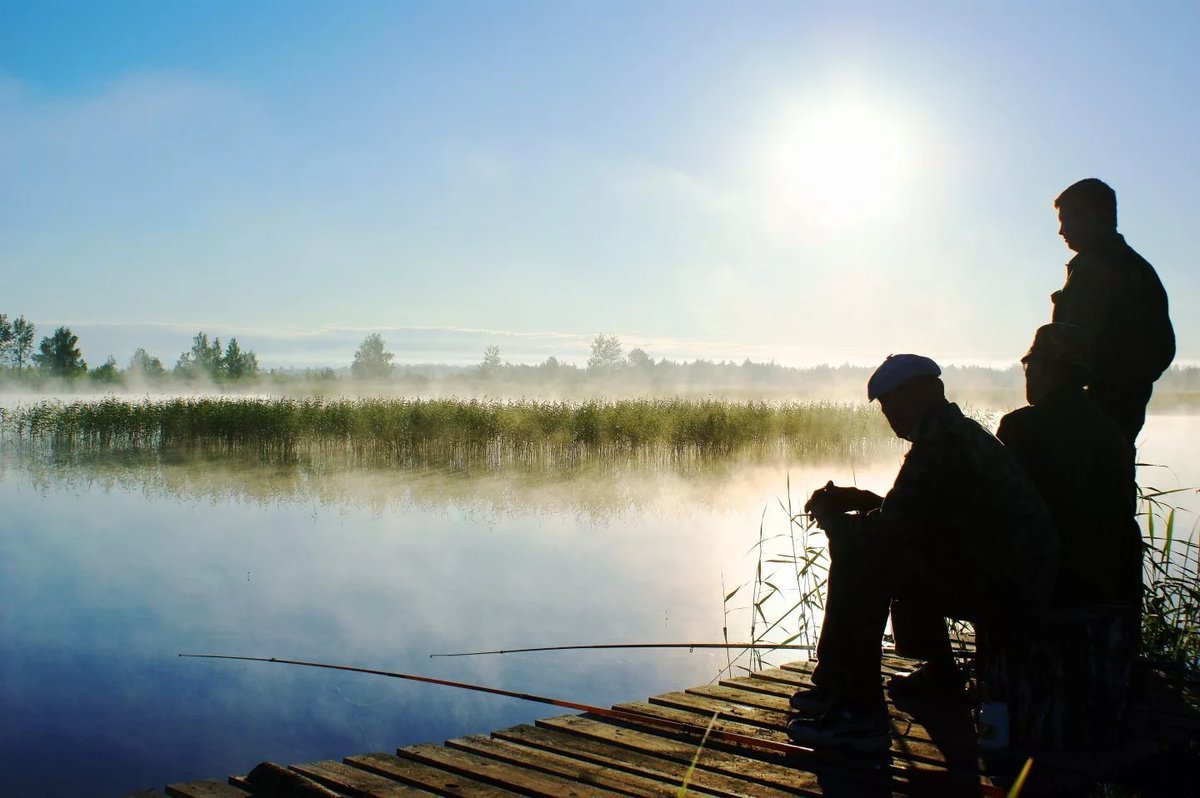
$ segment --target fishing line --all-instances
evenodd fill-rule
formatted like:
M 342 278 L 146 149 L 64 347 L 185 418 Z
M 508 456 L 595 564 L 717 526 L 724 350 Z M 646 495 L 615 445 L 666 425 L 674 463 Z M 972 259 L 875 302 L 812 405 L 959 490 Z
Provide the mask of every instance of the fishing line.
M 285 664 L 389 677 L 480 692 L 565 708 L 619 721 L 649 725 L 701 737 L 705 732 L 705 727 L 628 710 L 601 707 L 560 699 L 486 686 L 410 674 L 350 666 L 275 658 L 212 654 L 180 654 L 180 658 L 200 658 Z M 758 748 L 778 753 L 811 755 L 811 749 L 793 744 L 750 735 L 713 729 L 708 737 L 730 744 Z
M 429 658 L 448 657 L 460 657 L 520 653 L 557 651 L 627 649 L 687 649 L 691 651 L 697 649 L 742 649 L 789 650 L 813 651 L 816 646 L 804 644 L 740 643 L 674 642 L 672 643 L 621 643 L 548 646 L 445 653 L 430 653 Z

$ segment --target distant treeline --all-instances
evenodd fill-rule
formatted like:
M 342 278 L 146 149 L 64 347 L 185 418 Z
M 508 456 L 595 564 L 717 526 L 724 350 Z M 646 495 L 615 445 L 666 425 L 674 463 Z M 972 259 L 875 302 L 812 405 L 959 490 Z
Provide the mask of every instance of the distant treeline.
M 256 353 L 241 348 L 235 337 L 223 348 L 219 338 L 212 339 L 203 331 L 196 333 L 191 349 L 181 354 L 169 373 L 160 360 L 139 347 L 135 350 L 125 369 L 121 369 L 115 357 L 110 355 L 102 365 L 91 369 L 82 356 L 78 336 L 65 326 L 59 327 L 49 336 L 43 337 L 35 352 L 36 326 L 21 316 L 11 321 L 6 314 L 0 314 L 0 379 L 36 389 L 47 385 L 55 390 L 79 380 L 101 385 L 120 386 L 132 382 L 139 384 L 171 378 L 191 382 L 201 379 L 216 382 L 254 380 L 261 375 Z
M 579 400 L 597 396 L 694 397 L 737 399 L 865 401 L 865 385 L 873 367 L 829 364 L 799 369 L 774 363 L 698 360 L 685 362 L 657 359 L 639 347 L 625 352 L 618 337 L 601 333 L 593 339 L 590 358 L 581 366 L 552 356 L 537 364 L 515 364 L 505 361 L 498 346 L 486 347 L 477 365 L 399 364 L 380 334 L 367 335 L 346 367 L 261 370 L 256 353 L 242 349 L 235 337 L 222 347 L 221 339 L 202 331 L 195 335 L 191 349 L 180 354 L 171 369 L 139 347 L 123 369 L 111 355 L 102 366 L 90 370 L 80 355 L 77 338 L 67 327 L 60 327 L 33 352 L 34 327 L 22 317 L 11 323 L 0 313 L 0 384 L 13 389 L 54 392 L 103 389 L 164 392 L 208 390 L 326 396 L 348 394 L 361 395 L 537 397 Z M 947 366 L 943 376 L 950 396 L 958 401 L 995 407 L 1011 407 L 1023 404 L 1023 375 L 1016 364 L 1004 370 L 973 366 Z M 1200 367 L 1172 367 L 1157 383 L 1152 408 L 1193 407 L 1200 402 Z

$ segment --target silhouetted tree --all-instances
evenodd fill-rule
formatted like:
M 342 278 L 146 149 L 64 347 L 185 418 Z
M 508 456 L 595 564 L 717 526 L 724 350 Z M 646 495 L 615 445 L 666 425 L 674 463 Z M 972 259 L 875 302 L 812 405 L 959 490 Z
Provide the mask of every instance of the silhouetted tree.
M 161 361 L 156 357 L 150 356 L 143 348 L 139 347 L 132 356 L 126 371 L 149 378 L 156 378 L 161 377 L 166 373 Z
M 354 360 L 351 366 L 351 370 L 354 377 L 360 379 L 382 379 L 389 378 L 392 374 L 393 369 L 392 362 L 394 355 L 385 349 L 386 345 L 381 335 L 376 333 L 372 333 L 366 337 L 354 355 Z
M 641 368 L 643 369 L 652 367 L 655 364 L 645 351 L 640 348 L 634 348 L 628 354 L 627 359 L 630 366 L 634 368 Z
M 80 350 L 77 348 L 78 338 L 68 327 L 58 327 L 52 336 L 44 337 L 40 343 L 39 352 L 33 355 L 33 359 L 41 369 L 52 375 L 64 377 L 74 377 L 87 371 L 86 362 L 82 359 Z
M 35 334 L 35 325 L 26 320 L 24 316 L 20 316 L 12 322 L 12 336 L 9 351 L 13 368 L 17 370 L 24 369 L 32 354 Z
M 6 314 L 0 314 L 0 365 L 9 363 L 11 358 L 10 352 L 12 344 L 12 339 L 13 335 L 11 322 Z
M 481 373 L 485 375 L 496 375 L 502 367 L 502 363 L 499 352 L 499 346 L 489 346 L 486 347 L 483 359 L 479 367 Z
M 623 364 L 623 353 L 619 339 L 615 336 L 611 336 L 600 333 L 594 339 L 591 346 L 591 355 L 587 363 L 588 369 L 592 371 L 609 371 L 614 370 Z
M 191 378 L 203 375 L 215 380 L 223 375 L 222 351 L 219 338 L 214 338 L 210 343 L 207 333 L 201 331 L 194 336 L 192 348 L 181 355 L 176 364 L 175 371 L 176 375 Z
M 253 378 L 259 374 L 259 364 L 255 353 L 249 350 L 243 351 L 237 342 L 236 338 L 231 338 L 222 359 L 222 368 L 224 375 L 231 379 Z
M 104 364 L 88 372 L 88 377 L 93 380 L 100 383 L 110 384 L 119 382 L 121 378 L 115 357 L 110 355 Z
M 306 369 L 305 376 L 313 380 L 320 382 L 333 382 L 338 380 L 338 376 L 334 369 L 330 367 L 324 367 L 313 369 Z

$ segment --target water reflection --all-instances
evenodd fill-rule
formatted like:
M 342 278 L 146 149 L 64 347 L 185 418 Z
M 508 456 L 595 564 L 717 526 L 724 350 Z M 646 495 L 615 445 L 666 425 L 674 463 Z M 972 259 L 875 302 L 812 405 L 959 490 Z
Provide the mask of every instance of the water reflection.
M 46 453 L 11 447 L 0 452 L 0 479 L 10 472 L 15 479 L 27 480 L 35 491 L 125 491 L 151 498 L 185 501 L 236 502 L 273 506 L 300 502 L 326 508 L 363 508 L 378 516 L 389 510 L 411 507 L 484 517 L 503 515 L 569 515 L 598 522 L 623 513 L 712 511 L 740 500 L 748 479 L 764 476 L 779 480 L 790 472 L 853 473 L 865 463 L 897 461 L 903 449 L 898 445 L 878 448 L 868 457 L 819 460 L 821 465 L 790 463 L 777 459 L 698 458 L 666 468 L 636 461 L 582 463 L 570 468 L 477 467 L 343 468 L 309 462 L 265 463 L 252 456 L 243 457 L 139 453 Z
M 524 655 L 431 661 L 430 652 L 552 643 L 718 639 L 723 622 L 738 630 L 739 616 L 725 617 L 723 583 L 745 578 L 763 512 L 784 492 L 788 466 L 723 463 L 685 474 L 632 468 L 569 472 L 559 479 L 518 471 L 338 471 L 197 460 L 30 459 L 8 450 L 0 464 L 0 707 L 0 748 L 17 767 L 0 768 L 0 794 L 116 794 L 173 781 L 247 771 L 263 758 L 302 762 L 486 731 L 555 712 L 542 706 L 377 678 L 264 665 L 179 660 L 178 652 L 202 651 L 338 661 L 549 694 L 604 705 L 707 681 L 726 664 L 724 654 L 632 651 Z M 797 496 L 836 469 L 870 470 L 844 463 L 789 468 Z

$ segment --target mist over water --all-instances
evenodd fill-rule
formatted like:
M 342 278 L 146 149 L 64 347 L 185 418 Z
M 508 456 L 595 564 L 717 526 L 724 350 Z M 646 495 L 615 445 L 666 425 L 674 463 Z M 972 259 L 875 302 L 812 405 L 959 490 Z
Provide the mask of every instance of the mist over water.
M 558 712 L 537 705 L 393 680 L 272 665 L 179 659 L 180 652 L 222 653 L 329 661 L 461 680 L 605 705 L 710 681 L 727 663 L 724 653 L 647 651 L 573 652 L 430 660 L 432 652 L 586 643 L 717 641 L 725 624 L 732 640 L 750 637 L 746 594 L 723 605 L 723 595 L 752 578 L 760 529 L 769 537 L 787 534 L 788 483 L 794 510 L 826 480 L 885 492 L 905 451 L 900 444 L 865 457 L 803 462 L 718 460 L 684 470 L 621 464 L 551 474 L 536 469 L 330 468 L 304 463 L 266 465 L 239 458 L 147 455 L 30 455 L 6 446 L 0 456 L 0 707 L 0 744 L 25 775 L 0 772 L 0 794 L 114 795 L 176 781 L 246 772 L 261 760 L 310 761 L 482 732 Z M 1200 485 L 1199 428 L 1194 417 L 1151 416 L 1142 438 L 1140 461 L 1171 466 L 1141 469 L 1141 482 L 1165 489 Z M 1178 493 L 1181 532 L 1193 527 L 1196 495 Z M 767 659 L 776 663 L 803 657 L 789 651 Z M 69 751 L 73 768 L 56 766 Z
M 751 577 L 753 561 L 747 557 L 767 508 L 785 531 L 777 500 L 785 494 L 789 467 L 729 463 L 691 474 L 626 468 L 552 478 L 521 473 L 378 470 L 330 472 L 202 459 L 26 458 L 9 449 L 0 456 L 0 498 L 7 510 L 0 527 L 0 743 L 26 775 L 0 774 L 0 794 L 117 794 L 174 781 L 246 772 L 261 760 L 310 761 L 487 731 L 553 713 L 540 706 L 391 680 L 275 666 L 179 659 L 179 652 L 216 652 L 340 662 L 456 679 L 604 705 L 711 680 L 726 663 L 724 654 L 636 651 L 429 660 L 432 652 L 545 644 L 719 640 L 723 622 L 735 638 L 748 633 L 748 613 L 722 604 L 723 591 Z M 801 500 L 834 466 L 792 466 L 793 495 Z M 76 763 L 69 771 L 52 765 L 68 750 Z

